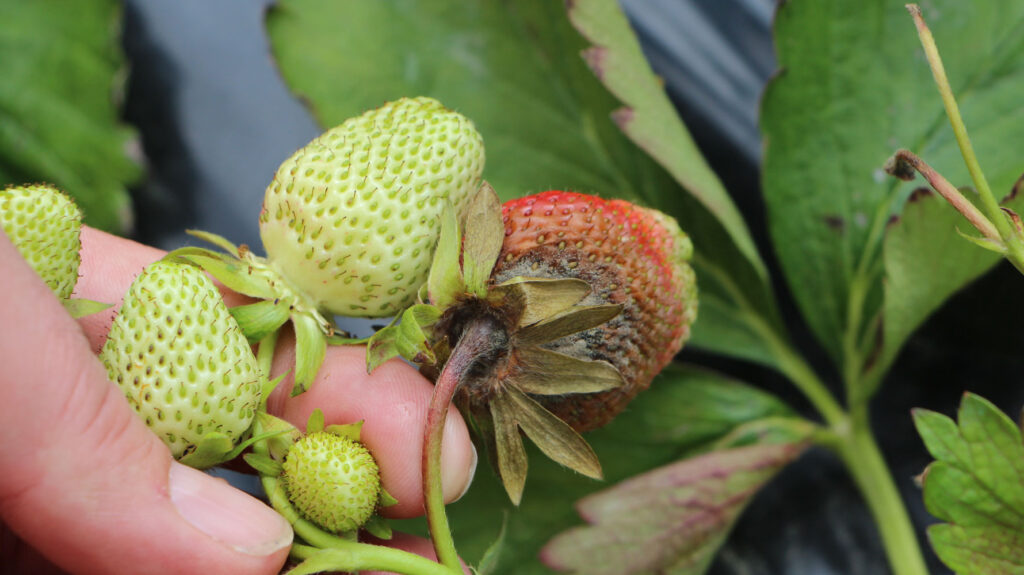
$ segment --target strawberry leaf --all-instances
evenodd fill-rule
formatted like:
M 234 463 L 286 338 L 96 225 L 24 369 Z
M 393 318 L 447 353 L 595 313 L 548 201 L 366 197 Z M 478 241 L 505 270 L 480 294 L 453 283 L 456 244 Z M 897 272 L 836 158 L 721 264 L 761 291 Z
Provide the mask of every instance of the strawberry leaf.
M 987 400 L 969 393 L 964 396 L 960 407 L 958 423 L 943 415 L 926 410 L 914 410 L 915 424 L 929 451 L 936 459 L 923 474 L 924 501 L 928 511 L 945 523 L 931 526 L 927 531 L 935 552 L 947 566 L 962 575 L 1016 575 L 1024 572 L 1024 469 L 1024 446 L 1021 431 L 1013 421 Z
M 283 468 L 281 464 L 267 455 L 252 453 L 246 453 L 243 457 L 246 463 L 261 475 L 269 477 L 277 477 L 281 475 Z
M 306 427 L 306 435 L 323 431 L 325 426 L 325 419 L 323 411 L 318 408 L 312 411 L 307 420 Z
M 385 519 L 378 515 L 374 515 L 361 527 L 366 531 L 376 538 L 383 540 L 390 540 L 392 537 L 392 529 Z
M 3 2 L 0 7 L 0 127 L 0 187 L 32 181 L 50 181 L 69 193 L 82 209 L 87 225 L 123 233 L 130 225 L 130 201 L 126 187 L 140 177 L 140 168 L 126 153 L 137 139 L 133 131 L 119 121 L 118 102 L 112 95 L 121 94 L 125 73 L 119 37 L 122 3 L 115 0 L 88 2 L 64 0 L 57 2 Z
M 605 391 L 619 387 L 623 384 L 622 376 L 614 366 L 604 361 L 583 360 L 539 347 L 524 347 L 519 350 L 519 359 L 524 367 L 521 372 L 510 377 L 510 382 L 524 392 L 536 395 L 557 395 L 577 393 L 593 393 Z
M 547 457 L 588 477 L 600 480 L 603 476 L 600 464 L 594 451 L 578 433 L 562 420 L 551 413 L 536 401 L 514 387 L 508 387 L 505 393 L 498 396 L 503 402 L 503 407 L 509 411 L 513 420 L 517 422 L 523 431 Z
M 862 390 L 862 394 L 870 394 L 894 360 L 902 346 L 919 324 L 959 289 L 986 272 L 1000 261 L 1000 255 L 983 250 L 964 239 L 959 230 L 973 230 L 964 217 L 935 194 L 923 191 L 912 195 L 904 206 L 899 219 L 889 225 L 884 243 L 885 293 L 881 323 L 881 341 L 874 344 L 880 349 L 880 359 L 872 369 L 872 385 Z M 1005 205 L 1024 209 L 1024 194 L 1007 199 Z
M 580 515 L 591 525 L 573 529 L 557 536 L 542 550 L 542 558 L 549 565 L 562 571 L 592 575 L 621 575 L 670 572 L 682 575 L 698 575 L 704 573 L 738 516 L 757 491 L 781 469 L 801 454 L 807 446 L 806 440 L 789 443 L 754 445 L 713 452 L 669 465 L 630 479 L 611 488 L 581 500 L 578 504 Z
M 708 209 L 727 231 L 741 252 L 757 270 L 766 282 L 767 272 L 742 217 L 721 183 L 704 159 L 668 97 L 661 81 L 651 70 L 626 17 L 615 0 L 575 0 L 569 4 L 569 17 L 573 25 L 592 45 L 583 52 L 583 57 L 596 76 L 624 106 L 613 112 L 613 119 L 626 136 L 647 152 Z
M 364 421 L 361 420 L 357 422 L 346 424 L 334 424 L 326 426 L 325 431 L 334 435 L 348 438 L 354 441 L 361 441 L 361 432 Z
M 494 575 L 500 562 L 501 554 L 505 547 L 508 521 L 508 516 L 506 513 L 502 521 L 500 530 L 494 542 L 489 546 L 476 566 L 474 572 L 478 575 Z
M 538 323 L 524 327 L 517 334 L 518 339 L 524 345 L 540 344 L 550 342 L 571 334 L 602 325 L 620 314 L 623 306 L 619 304 L 600 304 L 589 306 L 574 306 L 555 316 Z
M 425 304 L 416 304 L 407 309 L 389 325 L 375 333 L 369 338 L 367 356 L 367 372 L 370 373 L 389 359 L 400 356 L 410 361 L 433 364 L 436 360 L 424 329 L 435 323 L 441 315 L 441 310 L 433 305 Z
M 819 341 L 846 373 L 858 373 L 877 360 L 878 349 L 870 345 L 881 320 L 892 341 L 885 342 L 885 354 L 894 354 L 904 339 L 950 294 L 985 269 L 943 277 L 941 268 L 917 267 L 915 285 L 934 284 L 938 287 L 918 304 L 902 308 L 911 292 L 884 291 L 884 275 L 893 270 L 882 245 L 887 220 L 899 211 L 916 185 L 888 177 L 881 168 L 899 147 L 908 147 L 957 186 L 970 182 L 912 22 L 902 2 L 847 0 L 828 2 L 795 0 L 780 5 L 774 25 L 780 72 L 764 92 L 761 123 L 766 141 L 763 182 L 771 235 L 789 285 L 804 316 Z M 975 147 L 994 190 L 1008 190 L 1024 169 L 1024 133 L 1017 128 L 1024 115 L 1018 99 L 1024 84 L 1024 44 L 1018 41 L 1024 18 L 1024 4 L 984 1 L 935 0 L 926 4 L 924 16 L 941 15 L 931 26 Z M 853 389 L 852 394 L 863 399 L 869 390 Z M 978 259 L 990 257 L 975 249 Z M 925 262 L 935 251 L 919 257 Z

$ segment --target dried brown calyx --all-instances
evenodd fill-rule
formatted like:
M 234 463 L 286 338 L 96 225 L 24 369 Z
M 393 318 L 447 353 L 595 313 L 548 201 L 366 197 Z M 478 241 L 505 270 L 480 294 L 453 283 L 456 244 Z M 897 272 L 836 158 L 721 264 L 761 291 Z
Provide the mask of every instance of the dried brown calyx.
M 435 381 L 438 389 L 445 388 L 475 429 L 477 439 L 483 443 L 513 502 L 519 503 L 525 483 L 527 460 L 522 440 L 523 433 L 550 458 L 589 477 L 602 477 L 598 458 L 578 432 L 599 427 L 612 419 L 680 347 L 689 330 L 674 325 L 662 326 L 651 314 L 666 311 L 659 302 L 670 301 L 673 313 L 693 308 L 679 299 L 692 291 L 678 287 L 678 277 L 670 278 L 669 291 L 659 284 L 657 305 L 637 301 L 645 292 L 633 277 L 650 265 L 648 260 L 623 263 L 594 255 L 593 244 L 582 239 L 535 245 L 520 241 L 489 186 L 485 186 L 463 215 L 466 236 L 463 242 L 453 213 L 442 224 L 442 233 L 429 279 L 417 305 L 371 339 L 368 356 L 371 367 L 397 354 L 422 364 L 422 372 Z M 575 229 L 565 223 L 550 231 L 551 237 L 568 237 L 593 230 L 622 236 L 629 217 L 662 226 L 649 210 L 634 207 L 626 213 L 608 213 L 615 225 Z M 636 243 L 644 249 L 621 252 L 628 257 L 659 255 L 672 244 Z M 692 281 L 692 272 L 677 275 Z

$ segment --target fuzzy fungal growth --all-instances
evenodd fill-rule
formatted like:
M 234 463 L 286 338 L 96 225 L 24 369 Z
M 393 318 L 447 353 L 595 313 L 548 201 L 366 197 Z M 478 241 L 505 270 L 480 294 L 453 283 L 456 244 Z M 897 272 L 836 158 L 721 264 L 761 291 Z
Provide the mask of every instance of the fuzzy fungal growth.
M 134 409 L 166 444 L 177 459 L 187 455 L 210 433 L 222 434 L 235 443 L 249 427 L 259 404 L 262 377 L 252 350 L 212 282 L 198 267 L 164 260 L 153 264 L 135 279 L 111 328 L 100 356 L 112 380 L 119 386 Z
M 80 262 L 80 232 L 82 215 L 79 209 L 70 198 L 53 186 L 42 184 L 9 187 L 0 191 L 0 226 L 29 264 L 60 299 L 68 299 L 71 295 L 78 278 L 78 270 Z
M 260 220 L 261 235 L 270 264 L 310 299 L 315 308 L 339 315 L 362 317 L 383 317 L 393 315 L 411 304 L 427 276 L 438 235 L 438 218 L 448 201 L 460 208 L 478 187 L 484 164 L 483 140 L 471 121 L 432 99 L 422 97 L 393 101 L 328 131 L 283 162 L 267 190 Z
M 292 446 L 284 459 L 282 478 L 289 498 L 295 507 L 305 518 L 326 530 L 336 533 L 350 532 L 358 529 L 372 517 L 378 506 L 382 494 L 379 469 L 373 457 L 363 444 L 350 438 L 321 431 L 304 436 Z

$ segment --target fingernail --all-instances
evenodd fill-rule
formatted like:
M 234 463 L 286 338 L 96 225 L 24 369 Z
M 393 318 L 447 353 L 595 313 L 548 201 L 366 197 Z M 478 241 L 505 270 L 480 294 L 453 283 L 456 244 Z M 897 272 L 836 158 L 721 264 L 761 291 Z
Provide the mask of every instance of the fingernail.
M 169 476 L 169 488 L 171 500 L 183 518 L 200 531 L 242 553 L 255 556 L 267 556 L 291 544 L 293 536 L 291 527 L 286 520 L 266 504 L 231 486 L 226 482 L 176 462 L 171 465 Z
M 478 455 L 476 449 L 475 444 L 471 444 L 472 454 L 472 458 L 469 472 L 462 490 L 458 493 L 454 499 L 447 503 L 453 503 L 459 500 L 467 493 L 471 486 L 474 478 L 478 460 Z

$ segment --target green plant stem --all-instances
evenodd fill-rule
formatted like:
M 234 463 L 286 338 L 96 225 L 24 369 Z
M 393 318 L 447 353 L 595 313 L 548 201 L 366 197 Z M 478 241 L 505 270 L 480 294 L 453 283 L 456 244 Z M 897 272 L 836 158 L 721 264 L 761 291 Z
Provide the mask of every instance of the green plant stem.
M 757 336 L 767 343 L 780 371 L 803 393 L 828 424 L 833 426 L 846 420 L 844 411 L 832 394 L 797 353 L 793 351 L 787 339 L 757 310 L 750 304 L 732 278 L 697 252 L 693 258 L 695 264 L 699 265 L 701 270 L 712 276 L 723 288 L 735 304 L 740 313 L 741 318 Z
M 423 484 L 428 525 L 436 555 L 443 564 L 453 570 L 461 570 L 461 565 L 455 547 L 446 515 L 442 481 L 442 443 L 447 413 L 456 392 L 469 368 L 481 354 L 491 348 L 492 331 L 490 320 L 477 318 L 468 324 L 436 381 L 427 415 L 422 456 Z
M 721 284 L 740 310 L 745 323 L 768 345 L 779 369 L 807 398 L 829 426 L 817 434 L 815 439 L 819 444 L 835 451 L 848 468 L 879 526 L 888 559 L 895 575 L 928 575 L 913 525 L 868 425 L 866 398 L 852 403 L 852 413 L 846 412 L 814 371 L 792 347 L 788 339 L 750 305 L 730 278 L 715 267 L 695 256 L 695 263 L 707 264 L 701 267 Z M 848 370 L 844 374 L 848 390 L 864 384 L 858 371 Z M 858 338 L 851 338 L 853 356 L 857 358 Z M 863 294 L 858 294 L 858 301 L 862 301 Z
M 339 571 L 353 572 L 367 570 L 374 570 L 421 575 L 452 575 L 451 571 L 442 565 L 416 555 L 386 547 L 350 542 L 335 548 L 346 552 L 333 568 Z M 323 551 L 319 548 L 298 544 L 294 544 L 290 555 L 299 559 L 310 559 Z
M 995 226 L 1007 249 L 1007 257 L 1020 270 L 1024 273 L 1024 242 L 1019 234 L 1011 226 L 989 186 L 976 156 L 947 76 L 935 41 L 922 16 L 920 8 L 915 3 L 906 7 L 914 20 L 918 34 L 962 155 L 980 197 L 981 202 L 989 218 Z
M 917 536 L 904 503 L 870 429 L 866 406 L 854 411 L 848 431 L 838 444 L 837 451 L 849 470 L 865 500 L 880 531 L 883 544 L 894 575 L 927 575 L 928 572 Z
M 770 345 L 779 363 L 779 368 L 808 398 L 829 424 L 829 433 L 822 433 L 819 438 L 822 444 L 836 451 L 847 466 L 879 527 L 888 559 L 895 575 L 928 575 L 913 525 L 869 427 L 866 403 L 860 402 L 849 415 L 840 407 L 819 377 L 781 336 L 764 323 L 757 331 Z M 848 385 L 857 385 L 851 381 Z

